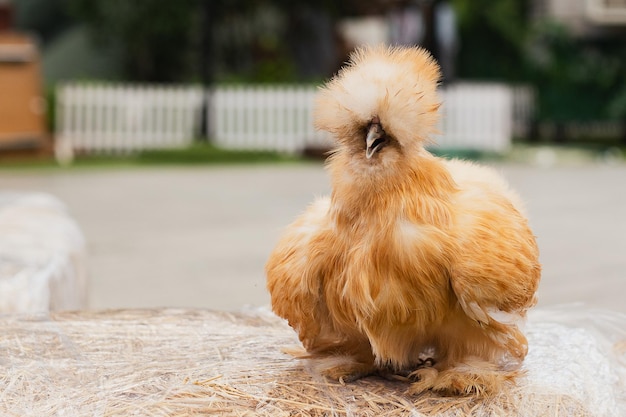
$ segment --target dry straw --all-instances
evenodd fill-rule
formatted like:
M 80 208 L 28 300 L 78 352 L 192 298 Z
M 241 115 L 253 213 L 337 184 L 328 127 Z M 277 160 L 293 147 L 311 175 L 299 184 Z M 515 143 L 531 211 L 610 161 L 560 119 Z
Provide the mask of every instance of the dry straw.
M 531 317 L 527 331 L 531 346 L 526 364 L 527 374 L 518 384 L 495 398 L 441 397 L 434 394 L 411 396 L 406 394 L 407 384 L 370 377 L 345 385 L 326 381 L 310 373 L 306 364 L 281 352 L 281 348 L 297 345 L 297 339 L 291 329 L 268 312 L 260 311 L 233 314 L 199 310 L 140 310 L 64 313 L 36 316 L 4 316 L 0 322 L 0 415 L 7 416 L 285 416 L 551 416 L 608 416 L 625 415 L 626 317 L 611 313 L 578 313 L 572 308 Z

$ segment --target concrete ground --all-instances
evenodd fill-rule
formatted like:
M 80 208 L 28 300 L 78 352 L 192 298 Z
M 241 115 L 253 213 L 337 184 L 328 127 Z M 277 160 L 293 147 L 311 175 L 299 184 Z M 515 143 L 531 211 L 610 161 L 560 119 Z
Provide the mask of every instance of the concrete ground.
M 196 307 L 231 310 L 268 304 L 263 268 L 266 259 L 281 231 L 315 196 L 329 193 L 328 179 L 320 163 L 286 165 L 124 168 L 56 170 L 0 170 L 0 189 L 49 192 L 64 201 L 84 232 L 88 243 L 90 287 L 90 307 L 96 309 L 125 307 Z M 525 199 L 534 231 L 538 238 L 544 270 L 539 294 L 540 306 L 576 302 L 626 312 L 626 165 L 587 163 L 563 165 L 551 164 L 504 164 L 496 166 Z

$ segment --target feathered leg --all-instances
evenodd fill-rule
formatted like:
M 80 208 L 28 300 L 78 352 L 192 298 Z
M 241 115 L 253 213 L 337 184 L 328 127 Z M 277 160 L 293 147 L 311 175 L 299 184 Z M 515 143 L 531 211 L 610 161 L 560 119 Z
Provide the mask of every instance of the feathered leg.
M 512 382 L 520 373 L 519 366 L 527 350 L 526 339 L 516 326 L 506 326 L 498 323 L 498 325 L 472 332 L 471 327 L 465 327 L 466 331 L 461 334 L 441 340 L 437 350 L 437 362 L 431 367 L 419 368 L 409 375 L 409 379 L 414 380 L 409 389 L 409 393 L 417 394 L 427 390 L 437 391 L 445 395 L 491 395 L 501 391 L 504 386 Z
M 478 358 L 469 358 L 465 361 L 454 365 L 443 370 L 439 370 L 435 367 L 418 369 L 409 376 L 417 381 L 412 383 L 409 389 L 409 394 L 418 394 L 428 390 L 436 391 L 446 395 L 477 395 L 481 396 L 492 395 L 502 390 L 505 385 L 512 382 L 521 372 L 516 370 L 503 370 L 491 363 Z
M 341 382 L 350 382 L 360 378 L 373 374 L 377 370 L 369 342 L 365 339 L 346 338 L 342 342 L 328 343 L 317 341 L 306 347 L 308 352 L 306 356 L 310 361 L 311 366 L 314 372 L 334 380 Z

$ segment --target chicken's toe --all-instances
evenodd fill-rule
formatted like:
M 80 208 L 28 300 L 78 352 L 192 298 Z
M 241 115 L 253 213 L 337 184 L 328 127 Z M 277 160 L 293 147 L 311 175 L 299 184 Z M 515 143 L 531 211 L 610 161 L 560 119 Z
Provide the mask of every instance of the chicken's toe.
M 429 367 L 418 369 L 409 374 L 409 379 L 416 382 L 412 382 L 407 392 L 411 395 L 419 394 L 432 388 L 436 381 L 439 373 L 436 368 Z
M 324 376 L 342 383 L 351 382 L 363 377 L 370 375 L 374 372 L 373 366 L 366 364 L 358 363 L 350 363 L 338 365 L 323 369 L 319 372 Z

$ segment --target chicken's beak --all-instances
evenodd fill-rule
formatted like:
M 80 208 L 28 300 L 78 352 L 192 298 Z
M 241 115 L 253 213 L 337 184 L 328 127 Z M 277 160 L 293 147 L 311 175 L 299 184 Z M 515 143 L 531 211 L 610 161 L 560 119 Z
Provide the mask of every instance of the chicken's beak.
M 385 133 L 380 123 L 371 123 L 368 129 L 366 139 L 366 158 L 369 159 L 377 152 L 379 151 L 386 142 L 386 138 Z

